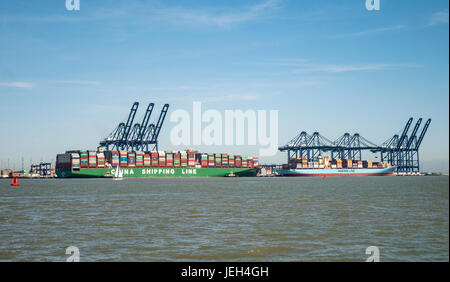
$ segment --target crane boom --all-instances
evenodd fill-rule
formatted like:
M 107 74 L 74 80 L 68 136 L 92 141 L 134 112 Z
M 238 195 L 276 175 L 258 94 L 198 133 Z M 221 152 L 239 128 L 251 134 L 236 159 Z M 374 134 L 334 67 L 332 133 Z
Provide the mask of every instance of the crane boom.
M 426 123 L 423 128 L 419 138 L 416 144 L 416 145 L 415 149 L 418 150 L 421 144 L 426 133 L 431 122 L 431 119 L 428 119 Z
M 156 123 L 154 134 L 153 134 L 151 139 L 151 143 L 156 143 L 157 140 L 162 126 L 169 108 L 169 104 L 165 104 L 162 109 L 161 112 L 160 116 L 159 116 L 157 124 Z
M 416 135 L 422 121 L 422 118 L 419 118 L 417 122 L 409 139 L 408 140 L 406 145 L 406 149 L 409 149 L 411 146 L 413 142 L 416 137 Z
M 412 116 L 408 121 L 401 136 L 399 141 L 397 145 L 397 149 L 401 149 L 400 148 L 402 145 L 406 137 L 407 133 L 409 130 L 411 124 L 413 120 Z
M 133 124 L 134 118 L 136 114 L 139 104 L 138 102 L 135 102 L 132 107 L 130 111 L 130 113 L 128 117 L 127 122 L 125 126 L 124 132 L 122 136 L 121 140 L 123 144 L 127 142 L 128 136 L 130 132 L 131 128 Z
M 140 133 L 139 131 L 138 138 L 137 138 L 139 141 L 143 139 L 143 136 L 145 136 L 145 133 L 147 129 L 149 120 L 152 113 L 154 107 L 154 103 L 150 103 L 147 108 L 143 121 L 141 124 Z

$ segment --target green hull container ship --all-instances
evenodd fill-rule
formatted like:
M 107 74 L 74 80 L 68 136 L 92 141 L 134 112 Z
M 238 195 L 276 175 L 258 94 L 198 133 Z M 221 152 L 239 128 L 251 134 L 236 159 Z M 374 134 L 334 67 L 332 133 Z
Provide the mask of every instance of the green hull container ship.
M 143 178 L 166 177 L 226 177 L 234 175 L 239 177 L 248 176 L 257 176 L 257 169 L 245 168 L 120 168 L 124 178 Z M 56 173 L 58 177 L 65 178 L 92 178 L 113 177 L 115 173 L 116 168 L 84 168 L 86 169 L 72 170 L 57 170 Z
M 217 154 L 204 154 L 192 151 L 182 151 L 178 152 L 166 151 L 153 151 L 149 152 L 129 151 L 68 151 L 64 154 L 58 154 L 55 168 L 57 176 L 61 178 L 112 178 L 116 174 L 118 167 L 123 178 L 154 178 L 158 177 L 173 178 L 178 177 L 200 178 L 213 177 L 246 177 L 257 176 L 259 172 L 259 166 L 258 159 L 239 155 Z

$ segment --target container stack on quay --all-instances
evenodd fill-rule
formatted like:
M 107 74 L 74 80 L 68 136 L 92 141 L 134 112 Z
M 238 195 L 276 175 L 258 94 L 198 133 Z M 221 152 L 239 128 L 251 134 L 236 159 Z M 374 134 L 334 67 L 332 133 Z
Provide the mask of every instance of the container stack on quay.
M 56 173 L 55 169 L 50 169 L 47 171 L 40 173 L 35 172 L 31 171 L 25 171 L 23 170 L 15 171 L 11 169 L 4 169 L 0 171 L 0 178 L 15 178 L 13 177 L 22 178 L 52 178 L 56 177 Z
M 8 178 L 12 177 L 12 175 L 14 171 L 10 169 L 4 169 L 0 171 L 0 177 L 3 178 Z
M 277 176 L 276 171 L 272 170 L 272 168 L 261 168 L 259 176 L 262 177 L 273 177 Z

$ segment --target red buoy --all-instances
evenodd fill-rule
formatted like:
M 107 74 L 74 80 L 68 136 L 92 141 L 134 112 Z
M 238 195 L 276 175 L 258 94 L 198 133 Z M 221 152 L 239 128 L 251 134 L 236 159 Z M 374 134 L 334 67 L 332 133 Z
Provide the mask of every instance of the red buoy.
M 18 179 L 17 177 L 13 177 L 12 179 L 11 186 L 19 186 Z

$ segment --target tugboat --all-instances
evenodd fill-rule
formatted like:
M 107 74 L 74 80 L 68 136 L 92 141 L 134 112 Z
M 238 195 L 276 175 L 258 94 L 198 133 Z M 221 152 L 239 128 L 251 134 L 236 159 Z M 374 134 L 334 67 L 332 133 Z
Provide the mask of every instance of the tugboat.
M 228 177 L 236 177 L 236 176 L 233 172 L 232 170 L 228 175 L 225 176 Z

